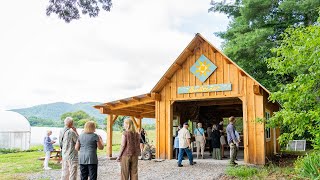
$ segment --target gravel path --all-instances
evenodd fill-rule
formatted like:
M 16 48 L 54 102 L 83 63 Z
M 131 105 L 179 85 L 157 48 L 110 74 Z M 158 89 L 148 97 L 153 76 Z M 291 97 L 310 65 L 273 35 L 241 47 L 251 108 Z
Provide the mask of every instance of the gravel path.
M 155 160 L 147 161 L 139 160 L 139 166 L 138 164 L 139 172 L 139 180 L 149 180 L 174 179 L 176 180 L 181 179 L 198 180 L 196 179 L 206 180 L 219 179 L 223 175 L 226 168 L 228 164 L 228 160 L 220 160 L 220 161 L 209 159 L 194 159 L 197 163 L 196 165 L 192 166 L 189 165 L 188 160 L 185 160 L 181 163 L 185 166 L 181 167 L 177 167 L 177 160 L 165 160 L 158 162 Z M 106 179 L 110 180 L 115 179 L 120 179 L 120 168 L 119 164 L 114 160 L 110 160 L 104 157 L 99 157 L 98 179 Z M 37 179 L 46 179 L 55 180 L 60 178 L 61 170 L 50 170 L 30 175 L 28 178 L 32 180 Z

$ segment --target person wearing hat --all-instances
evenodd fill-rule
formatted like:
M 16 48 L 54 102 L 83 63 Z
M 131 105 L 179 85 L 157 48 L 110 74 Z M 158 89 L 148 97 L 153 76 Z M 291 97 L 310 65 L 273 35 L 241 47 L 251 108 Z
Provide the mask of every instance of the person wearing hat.
M 187 122 L 186 121 L 183 125 L 183 128 L 179 130 L 178 134 L 179 142 L 179 148 L 178 163 L 178 167 L 182 167 L 183 165 L 181 164 L 182 162 L 184 152 L 186 152 L 187 155 L 189 160 L 189 164 L 192 165 L 196 164 L 196 162 L 193 162 L 193 158 L 191 148 L 191 142 L 190 140 L 191 136 L 189 131 L 188 128 L 189 127 Z

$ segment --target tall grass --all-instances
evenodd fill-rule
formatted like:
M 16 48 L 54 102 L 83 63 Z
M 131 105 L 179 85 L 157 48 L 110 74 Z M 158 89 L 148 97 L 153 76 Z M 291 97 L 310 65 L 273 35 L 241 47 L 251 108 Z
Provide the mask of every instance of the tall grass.
M 311 153 L 306 155 L 305 157 L 298 158 L 298 159 L 295 163 L 295 170 L 298 175 L 302 178 L 316 179 L 320 179 L 320 153 L 319 151 L 315 151 Z
M 227 175 L 241 178 L 245 179 L 249 178 L 253 176 L 258 172 L 257 168 L 245 166 L 239 166 L 233 167 L 230 166 L 226 169 L 226 173 Z

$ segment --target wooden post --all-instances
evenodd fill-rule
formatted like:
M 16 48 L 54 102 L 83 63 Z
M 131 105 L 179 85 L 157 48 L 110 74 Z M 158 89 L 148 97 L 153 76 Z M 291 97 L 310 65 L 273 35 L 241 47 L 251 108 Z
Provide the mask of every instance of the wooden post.
M 131 116 L 131 118 L 135 126 L 136 130 L 140 129 L 139 128 L 139 127 L 134 116 Z
M 115 115 L 109 114 L 107 120 L 107 147 L 106 149 L 107 153 L 107 157 L 112 157 L 112 132 L 113 120 L 113 116 Z
M 142 117 L 138 117 L 137 120 L 138 122 L 137 123 L 140 129 L 141 127 L 142 129 Z

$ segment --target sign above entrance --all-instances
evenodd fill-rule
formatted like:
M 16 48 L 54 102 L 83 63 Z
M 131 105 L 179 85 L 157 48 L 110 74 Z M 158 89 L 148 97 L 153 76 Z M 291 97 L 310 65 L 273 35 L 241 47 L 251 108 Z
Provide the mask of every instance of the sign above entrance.
M 227 91 L 231 91 L 231 83 L 227 84 L 218 84 L 208 85 L 194 86 L 190 86 L 178 87 L 178 94 L 196 93 L 207 92 Z
M 214 72 L 217 67 L 217 66 L 214 65 L 206 56 L 202 55 L 199 58 L 193 65 L 190 69 L 191 73 L 193 73 L 202 83 Z

